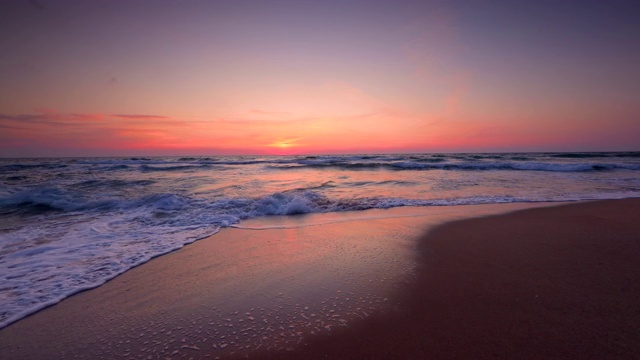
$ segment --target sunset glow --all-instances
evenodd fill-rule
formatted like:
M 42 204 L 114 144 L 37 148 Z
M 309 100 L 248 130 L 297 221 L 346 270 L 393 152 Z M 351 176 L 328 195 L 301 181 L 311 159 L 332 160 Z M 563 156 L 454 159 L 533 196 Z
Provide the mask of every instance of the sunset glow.
M 283 149 L 300 146 L 300 145 L 295 142 L 299 139 L 291 139 L 289 140 L 280 140 L 268 145 L 268 146 L 273 147 L 275 147 Z
M 480 5 L 473 2 L 387 2 L 229 1 L 176 3 L 164 0 L 151 3 L 120 1 L 101 3 L 74 1 L 5 3 L 0 14 L 2 34 L 0 60 L 0 156 L 61 156 L 369 153 L 419 152 L 639 150 L 640 138 L 640 48 L 637 41 L 640 31 L 631 3 L 609 2 L 583 4 L 534 2 L 516 5 L 507 1 Z

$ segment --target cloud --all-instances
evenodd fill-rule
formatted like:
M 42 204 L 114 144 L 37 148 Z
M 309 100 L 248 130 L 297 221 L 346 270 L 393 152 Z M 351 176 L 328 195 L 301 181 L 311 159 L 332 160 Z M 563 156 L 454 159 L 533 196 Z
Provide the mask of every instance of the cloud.
M 29 122 L 36 121 L 40 119 L 40 115 L 22 114 L 16 115 L 0 114 L 0 120 L 10 121 L 23 122 Z
M 0 114 L 0 125 L 8 126 L 7 122 L 8 123 L 17 123 L 17 126 L 23 125 L 36 124 L 63 125 L 71 125 L 62 119 L 58 116 L 54 115 L 40 114 L 20 114 L 16 115 Z
M 267 139 L 259 137 L 263 130 L 252 136 L 248 136 L 249 130 L 260 121 L 254 120 L 249 125 L 238 123 L 182 119 L 159 115 L 122 114 L 68 113 L 48 109 L 40 109 L 37 113 L 27 114 L 0 114 L 0 126 L 3 130 L 0 135 L 4 145 L 0 147 L 0 156 L 23 156 L 27 154 L 38 156 L 64 153 L 69 155 L 74 152 L 83 154 L 101 152 L 108 154 L 117 151 L 123 154 L 128 149 L 133 152 L 145 151 L 145 149 L 200 149 L 230 147 L 236 148 L 256 146 L 267 142 Z M 9 140 L 14 145 L 8 145 Z
M 43 132 L 56 130 L 59 127 L 72 128 L 76 131 L 87 131 L 93 129 L 98 129 L 124 127 L 133 127 L 144 124 L 149 124 L 152 119 L 154 124 L 171 125 L 183 125 L 182 121 L 173 120 L 163 116 L 149 115 L 112 115 L 96 113 L 64 113 L 49 109 L 43 109 L 34 114 L 0 114 L 0 127 L 20 129 L 24 129 Z
M 22 129 L 23 127 L 13 125 L 5 124 L 0 123 L 0 128 L 13 129 Z

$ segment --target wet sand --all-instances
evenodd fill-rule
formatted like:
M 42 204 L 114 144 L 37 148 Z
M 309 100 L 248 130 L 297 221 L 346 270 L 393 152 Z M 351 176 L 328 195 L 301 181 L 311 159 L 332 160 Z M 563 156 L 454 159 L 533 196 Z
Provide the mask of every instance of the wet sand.
M 421 239 L 419 245 L 420 258 L 416 281 L 407 291 L 396 312 L 380 316 L 346 330 L 337 336 L 320 339 L 286 358 L 324 359 L 329 358 L 353 359 L 637 359 L 640 355 L 640 219 L 640 198 L 572 204 L 555 207 L 519 211 L 511 214 L 453 222 L 437 228 Z
M 629 357 L 640 352 L 640 295 L 640 265 L 640 199 L 627 199 L 524 210 L 505 215 L 450 222 L 464 218 L 490 215 L 549 204 L 520 204 L 379 210 L 353 213 L 264 218 L 242 223 L 243 229 L 229 229 L 140 266 L 91 291 L 84 292 L 0 330 L 0 359 L 94 358 L 225 358 L 229 357 L 272 358 L 452 358 Z

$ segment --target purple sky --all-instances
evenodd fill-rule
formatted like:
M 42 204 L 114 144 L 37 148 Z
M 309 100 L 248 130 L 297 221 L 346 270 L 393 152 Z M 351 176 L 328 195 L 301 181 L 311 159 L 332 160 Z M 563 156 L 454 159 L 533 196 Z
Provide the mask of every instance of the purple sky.
M 418 151 L 525 151 L 640 150 L 640 1 L 166 1 L 0 1 L 0 133 L 0 156 L 45 156 L 167 154 L 294 153 Z

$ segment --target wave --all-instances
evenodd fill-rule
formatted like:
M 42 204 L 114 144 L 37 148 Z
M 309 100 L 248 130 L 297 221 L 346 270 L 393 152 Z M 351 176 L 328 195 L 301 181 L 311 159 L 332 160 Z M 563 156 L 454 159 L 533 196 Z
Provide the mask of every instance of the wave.
M 635 164 L 613 163 L 562 163 L 540 162 L 528 162 L 522 161 L 512 162 L 508 161 L 496 162 L 473 161 L 459 162 L 439 162 L 439 163 L 416 161 L 376 162 L 346 162 L 330 161 L 314 162 L 306 161 L 287 165 L 273 165 L 268 167 L 275 169 L 286 170 L 310 168 L 335 168 L 348 170 L 369 169 L 378 169 L 383 168 L 391 170 L 462 170 L 471 171 L 476 170 L 480 171 L 485 170 L 541 171 L 558 172 L 574 172 L 599 171 L 620 169 L 629 170 L 640 170 L 640 165 Z
M 91 199 L 80 192 L 73 190 L 67 190 L 57 187 L 45 187 L 23 190 L 18 192 L 0 197 L 0 210 L 3 213 L 21 213 L 34 214 L 57 211 L 61 211 L 70 212 L 84 210 L 110 210 L 117 207 L 119 202 L 114 199 Z
M 160 172 L 171 171 L 169 172 L 176 171 L 187 171 L 208 169 L 225 170 L 225 168 L 220 166 L 215 166 L 208 164 L 198 164 L 194 165 L 190 164 L 180 165 L 170 165 L 172 166 L 162 165 L 159 166 L 155 165 L 148 165 L 140 165 L 139 170 L 143 172 Z
M 640 157 L 640 152 L 577 152 L 575 153 L 555 153 L 549 154 L 549 157 L 558 158 L 582 159 L 587 158 L 613 158 L 617 157 L 622 158 L 635 158 Z
M 229 157 L 123 158 L 61 159 L 55 162 L 34 160 L 0 165 L 0 173 L 16 175 L 18 171 L 59 169 L 73 167 L 64 171 L 73 171 L 74 169 L 87 170 L 86 165 L 97 166 L 104 171 L 115 171 L 138 170 L 142 172 L 186 172 L 200 170 L 226 170 L 245 166 L 250 167 L 254 165 L 283 170 L 313 168 L 332 168 L 350 170 L 374 170 L 378 169 L 397 170 L 501 170 L 575 172 L 613 170 L 617 169 L 640 170 L 640 165 L 634 163 L 633 159 L 640 157 L 640 152 L 629 152 L 609 153 L 590 152 L 588 153 L 516 153 L 492 154 L 415 154 L 393 155 L 341 155 L 273 157 Z
M 6 297 L 0 300 L 3 310 L 0 314 L 0 328 L 40 309 L 55 303 L 79 291 L 95 287 L 116 276 L 155 257 L 180 248 L 186 244 L 216 233 L 220 228 L 234 225 L 245 219 L 275 215 L 292 215 L 388 208 L 404 206 L 443 206 L 517 202 L 550 201 L 533 197 L 495 196 L 475 196 L 424 200 L 390 197 L 332 198 L 313 190 L 290 190 L 253 198 L 235 198 L 231 197 L 209 200 L 172 193 L 160 193 L 141 196 L 133 199 L 89 199 L 74 191 L 57 188 L 40 188 L 0 198 L 0 208 L 23 206 L 55 212 L 39 222 L 37 227 L 22 227 L 15 231 L 3 234 L 3 243 L 21 249 L 0 258 L 0 269 L 11 275 L 5 278 Z M 566 196 L 553 199 L 553 201 L 586 199 L 594 196 Z M 68 218 L 58 212 L 88 209 Z M 37 242 L 43 238 L 56 238 L 55 242 L 44 244 Z M 329 181 L 319 186 L 331 186 Z M 606 194 L 610 199 L 618 195 Z M 42 261 L 42 256 L 46 256 L 47 261 Z
M 637 153 L 622 153 L 590 158 L 554 157 L 552 153 L 514 154 L 436 154 L 261 157 L 225 157 L 95 158 L 48 160 L 9 160 L 0 162 L 0 215 L 8 215 L 13 222 L 10 229 L 2 229 L 3 249 L 12 249 L 0 255 L 0 272 L 10 277 L 3 286 L 8 289 L 0 298 L 0 328 L 17 319 L 79 291 L 96 286 L 121 273 L 148 260 L 251 218 L 276 215 L 300 216 L 304 214 L 381 209 L 404 206 L 442 206 L 516 202 L 563 201 L 640 196 L 640 185 L 635 171 L 640 169 Z M 539 180 L 528 182 L 529 171 L 554 171 L 568 174 L 553 174 L 552 178 L 563 178 L 557 189 Z M 321 169 L 309 177 L 296 173 L 297 169 Z M 281 178 L 278 171 L 269 169 L 292 170 Z M 371 175 L 358 170 L 385 170 Z M 514 171 L 496 176 L 488 171 L 503 171 Z M 324 168 L 346 170 L 321 172 Z
M 207 167 L 207 165 L 188 165 L 166 166 L 158 166 L 146 165 L 142 165 L 138 168 L 143 172 L 168 171 L 177 171 L 192 170 L 200 168 Z
M 609 156 L 603 153 L 558 153 L 556 154 L 551 154 L 550 157 L 561 158 L 574 158 L 578 159 L 587 158 L 594 158 L 605 157 Z
M 9 164 L 0 166 L 0 173 L 5 172 L 25 170 L 38 169 L 58 169 L 67 167 L 68 165 L 64 164 L 54 163 L 46 163 L 24 164 L 21 163 L 17 164 Z
M 104 168 L 104 170 L 108 171 L 125 170 L 130 168 L 130 166 L 129 165 L 121 164 L 119 165 L 115 165 Z
M 571 197 L 547 198 L 500 196 L 481 196 L 429 199 L 414 199 L 386 197 L 332 198 L 317 191 L 325 187 L 335 186 L 331 181 L 318 186 L 279 192 L 255 198 L 231 197 L 220 198 L 212 201 L 173 193 L 161 193 L 141 196 L 134 199 L 111 198 L 95 199 L 86 198 L 74 191 L 55 188 L 45 188 L 27 191 L 0 198 L 0 209 L 16 208 L 34 212 L 61 211 L 71 212 L 76 211 L 97 211 L 103 214 L 122 212 L 144 214 L 135 216 L 135 221 L 143 221 L 145 227 L 161 224 L 176 226 L 227 226 L 243 220 L 263 216 L 352 211 L 371 209 L 382 209 L 405 206 L 445 206 L 513 202 L 578 200 Z M 381 182 L 354 182 L 345 184 L 349 186 L 365 186 L 374 184 L 395 183 L 399 181 L 385 181 Z
M 640 152 L 625 152 L 623 153 L 617 153 L 613 156 L 619 157 L 626 158 L 640 158 Z
M 26 176 L 19 175 L 17 176 L 9 176 L 4 179 L 7 181 L 20 181 L 28 179 L 28 177 Z
M 82 188 L 90 189 L 94 189 L 102 187 L 111 188 L 123 188 L 139 186 L 147 186 L 156 183 L 156 181 L 147 179 L 143 180 L 135 180 L 129 181 L 117 179 L 100 180 L 96 179 L 91 179 L 93 180 L 88 180 L 79 182 L 72 185 Z

